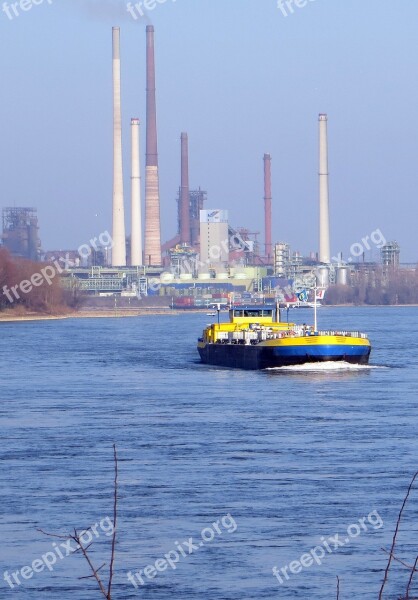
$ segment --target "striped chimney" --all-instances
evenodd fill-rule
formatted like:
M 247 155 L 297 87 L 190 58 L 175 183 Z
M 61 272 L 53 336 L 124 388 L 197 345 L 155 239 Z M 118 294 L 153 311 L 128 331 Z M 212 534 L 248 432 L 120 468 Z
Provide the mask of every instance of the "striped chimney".
M 113 113 L 114 141 L 113 161 L 114 163 L 113 186 L 113 233 L 112 266 L 126 266 L 126 250 L 124 208 L 123 182 L 122 143 L 121 99 L 121 74 L 120 51 L 120 27 L 113 27 L 112 31 L 113 51 Z
M 131 174 L 131 266 L 139 266 L 143 264 L 142 255 L 142 233 L 141 210 L 141 185 L 140 162 L 140 120 L 132 118 L 131 121 L 132 163 Z
M 160 208 L 158 164 L 157 135 L 156 110 L 155 69 L 154 44 L 154 26 L 146 26 L 146 68 L 147 72 L 146 107 L 146 157 L 145 180 L 145 249 L 144 264 L 158 266 L 162 265 L 161 245 Z

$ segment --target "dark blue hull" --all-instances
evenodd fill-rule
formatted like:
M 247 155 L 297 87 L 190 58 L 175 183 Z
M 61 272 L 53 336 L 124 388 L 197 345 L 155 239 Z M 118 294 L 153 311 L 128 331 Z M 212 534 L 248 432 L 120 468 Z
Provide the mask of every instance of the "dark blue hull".
M 257 370 L 285 366 L 301 365 L 307 363 L 335 361 L 343 361 L 353 364 L 368 364 L 371 348 L 370 346 L 349 345 L 293 346 L 292 347 L 230 344 L 207 344 L 197 347 L 203 363 L 212 365 L 251 370 Z

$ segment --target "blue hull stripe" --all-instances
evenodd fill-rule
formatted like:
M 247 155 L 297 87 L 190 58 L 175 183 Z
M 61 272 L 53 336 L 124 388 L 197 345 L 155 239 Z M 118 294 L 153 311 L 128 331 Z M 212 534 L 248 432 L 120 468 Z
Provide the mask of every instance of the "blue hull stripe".
M 294 357 L 309 356 L 313 357 L 336 356 L 344 355 L 345 356 L 364 356 L 368 355 L 370 351 L 370 346 L 329 345 L 325 346 L 323 345 L 319 346 L 309 345 L 310 346 L 272 347 L 274 356 L 281 357 Z

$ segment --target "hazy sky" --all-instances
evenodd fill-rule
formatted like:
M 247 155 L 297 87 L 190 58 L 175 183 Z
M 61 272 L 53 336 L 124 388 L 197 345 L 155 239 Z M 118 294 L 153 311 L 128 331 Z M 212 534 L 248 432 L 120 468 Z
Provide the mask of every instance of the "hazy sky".
M 317 121 L 320 111 L 329 115 L 332 251 L 347 254 L 351 245 L 380 227 L 386 239 L 400 242 L 402 262 L 417 262 L 418 134 L 418 0 L 311 0 L 285 17 L 275 0 L 167 0 L 136 21 L 127 13 L 125 0 L 46 0 L 11 20 L 0 11 L 1 111 L 0 115 L 1 207 L 10 205 L 37 206 L 44 249 L 74 248 L 111 227 L 112 175 L 112 96 L 111 25 L 121 25 L 125 180 L 125 204 L 129 218 L 130 117 L 145 118 L 145 25 L 152 21 L 156 32 L 157 90 L 163 241 L 176 234 L 176 194 L 180 179 L 180 132 L 189 132 L 191 186 L 208 190 L 208 208 L 228 208 L 232 224 L 260 232 L 263 241 L 263 153 L 272 153 L 273 193 L 273 239 L 290 242 L 293 249 L 307 253 L 318 248 L 317 202 L 318 192 Z

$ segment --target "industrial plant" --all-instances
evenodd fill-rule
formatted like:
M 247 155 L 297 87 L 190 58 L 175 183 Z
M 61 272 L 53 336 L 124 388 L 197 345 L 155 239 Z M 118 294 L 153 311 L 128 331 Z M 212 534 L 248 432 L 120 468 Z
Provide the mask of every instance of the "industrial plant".
M 260 190 L 260 211 L 264 210 L 264 232 L 259 240 L 260 233 L 230 223 L 228 209 L 209 198 L 206 190 L 189 188 L 189 134 L 183 131 L 179 135 L 179 186 L 177 196 L 173 193 L 173 203 L 177 204 L 177 229 L 170 240 L 163 242 L 161 238 L 161 218 L 159 170 L 154 26 L 146 26 L 146 78 L 145 169 L 141 170 L 141 147 L 142 121 L 136 116 L 131 118 L 130 211 L 126 210 L 122 145 L 123 130 L 122 105 L 120 27 L 112 27 L 113 112 L 113 165 L 112 244 L 94 247 L 86 257 L 73 250 L 42 252 L 39 239 L 36 208 L 4 208 L 2 244 L 15 256 L 48 261 L 59 260 L 65 264 L 64 285 L 72 289 L 76 286 L 82 291 L 96 297 L 121 296 L 139 300 L 149 296 L 169 298 L 175 306 L 208 306 L 213 302 L 227 303 L 233 294 L 235 300 L 244 297 L 271 296 L 284 302 L 296 302 L 298 289 L 314 285 L 325 290 L 331 285 L 349 286 L 359 280 L 359 274 L 372 273 L 376 267 L 388 270 L 398 268 L 400 251 L 397 242 L 386 242 L 381 248 L 381 260 L 378 265 L 365 262 L 364 255 L 355 261 L 331 258 L 328 153 L 328 116 L 320 113 L 318 124 L 319 153 L 318 250 L 305 257 L 290 248 L 288 242 L 275 240 L 272 229 L 273 194 L 272 187 L 272 157 L 268 152 L 263 155 L 264 193 L 264 207 Z M 130 214 L 130 235 L 126 231 L 126 214 Z M 144 172 L 144 202 L 142 202 L 142 172 Z
M 2 236 L 2 244 L 13 256 L 28 259 L 34 261 L 38 261 L 41 256 L 41 243 L 39 239 L 39 231 L 37 211 L 34 207 L 8 207 L 3 209 L 2 214 L 3 227 Z

